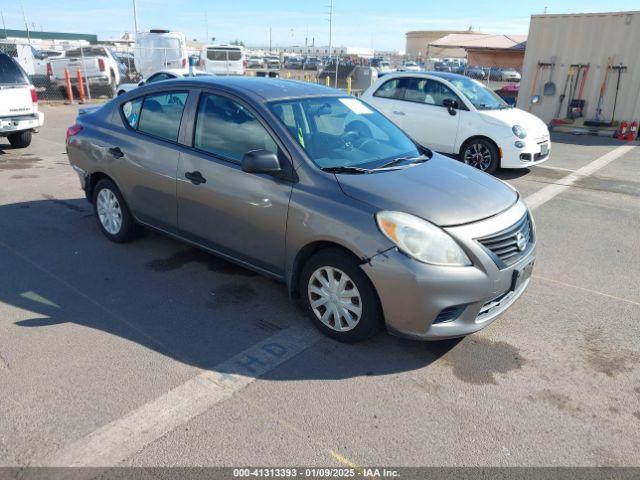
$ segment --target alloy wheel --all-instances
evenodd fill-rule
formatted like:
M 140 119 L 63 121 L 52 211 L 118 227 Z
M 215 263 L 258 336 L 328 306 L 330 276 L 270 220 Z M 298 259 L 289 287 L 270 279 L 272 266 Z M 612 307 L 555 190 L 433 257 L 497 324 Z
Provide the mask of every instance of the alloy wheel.
M 492 154 L 488 147 L 482 143 L 472 143 L 465 149 L 464 156 L 464 162 L 469 165 L 484 171 L 490 167 L 492 160 Z
M 315 270 L 309 279 L 308 290 L 308 296 L 312 311 L 321 322 L 328 327 L 338 332 L 345 332 L 351 330 L 357 326 L 362 316 L 362 302 L 360 292 L 350 277 L 342 270 L 332 267 L 325 266 Z

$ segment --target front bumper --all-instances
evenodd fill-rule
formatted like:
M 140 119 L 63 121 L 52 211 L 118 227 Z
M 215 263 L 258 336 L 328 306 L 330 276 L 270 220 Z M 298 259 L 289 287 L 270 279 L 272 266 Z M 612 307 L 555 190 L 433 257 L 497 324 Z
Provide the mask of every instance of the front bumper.
M 528 212 L 523 202 L 519 202 L 502 214 L 480 222 L 446 229 L 449 234 L 457 240 L 474 264 L 468 267 L 445 267 L 423 264 L 405 255 L 395 248 L 372 257 L 369 262 L 362 266 L 377 290 L 384 314 L 387 328 L 391 333 L 420 340 L 433 340 L 460 337 L 476 332 L 487 326 L 510 307 L 525 292 L 530 280 L 525 280 L 514 289 L 514 273 L 535 261 L 535 234 L 532 238 L 532 243 L 519 260 L 508 267 L 500 269 L 484 248 L 475 239 L 500 232 L 514 224 Z M 447 321 L 438 322 L 446 312 L 453 312 Z
M 515 136 L 511 137 L 499 143 L 502 150 L 501 168 L 526 168 L 532 166 L 537 165 L 549 160 L 551 152 L 551 144 L 549 135 L 548 134 L 535 138 L 526 138 L 522 140 L 518 140 Z M 523 149 L 515 146 L 516 141 L 521 141 L 524 145 Z M 546 152 L 543 150 L 546 144 Z
M 38 112 L 35 114 L 31 115 L 8 117 L 4 117 L 0 118 L 0 135 L 4 136 L 27 130 L 36 130 L 42 127 L 44 122 L 44 116 L 43 112 Z

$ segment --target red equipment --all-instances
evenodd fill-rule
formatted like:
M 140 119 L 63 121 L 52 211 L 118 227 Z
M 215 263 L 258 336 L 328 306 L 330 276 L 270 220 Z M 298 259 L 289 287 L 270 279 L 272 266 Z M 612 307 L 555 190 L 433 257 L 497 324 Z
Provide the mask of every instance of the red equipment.
M 630 124 L 628 132 L 625 138 L 628 141 L 633 141 L 637 138 L 638 130 L 638 121 L 634 121 Z
M 619 126 L 619 128 L 614 137 L 620 140 L 625 140 L 626 134 L 627 134 L 627 130 L 629 125 L 627 121 L 622 121 Z

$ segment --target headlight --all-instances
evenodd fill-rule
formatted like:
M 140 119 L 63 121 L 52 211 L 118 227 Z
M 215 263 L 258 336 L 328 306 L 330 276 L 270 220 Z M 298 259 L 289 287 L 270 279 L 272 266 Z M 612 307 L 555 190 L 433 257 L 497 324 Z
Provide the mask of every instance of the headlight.
M 524 139 L 527 135 L 527 134 L 526 130 L 522 127 L 518 125 L 514 125 L 512 128 L 512 131 L 517 138 Z
M 376 214 L 376 218 L 378 226 L 384 235 L 397 245 L 400 250 L 417 260 L 429 264 L 453 266 L 466 266 L 472 264 L 468 257 L 456 242 L 440 228 L 422 219 L 406 213 L 390 211 L 383 211 Z

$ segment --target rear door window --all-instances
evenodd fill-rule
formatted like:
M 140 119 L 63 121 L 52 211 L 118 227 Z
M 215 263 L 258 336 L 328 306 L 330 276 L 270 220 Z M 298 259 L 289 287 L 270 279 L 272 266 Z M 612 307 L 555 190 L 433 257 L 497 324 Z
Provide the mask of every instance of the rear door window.
M 188 92 L 164 92 L 159 94 L 147 95 L 144 99 L 141 110 L 138 125 L 138 131 L 174 142 L 177 141 L 182 116 L 188 95 Z
M 0 84 L 13 84 L 11 85 L 20 84 L 28 84 L 27 78 L 16 62 L 6 55 L 0 54 Z
M 213 49 L 207 49 L 207 59 L 213 61 L 237 61 L 241 60 L 242 56 L 242 52 L 238 49 L 224 48 L 217 48 Z
M 126 121 L 130 127 L 144 133 L 173 142 L 177 141 L 183 112 L 188 96 L 188 92 L 172 91 L 152 94 L 129 101 L 123 104 L 121 108 Z

